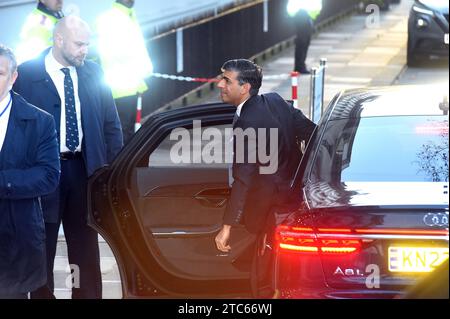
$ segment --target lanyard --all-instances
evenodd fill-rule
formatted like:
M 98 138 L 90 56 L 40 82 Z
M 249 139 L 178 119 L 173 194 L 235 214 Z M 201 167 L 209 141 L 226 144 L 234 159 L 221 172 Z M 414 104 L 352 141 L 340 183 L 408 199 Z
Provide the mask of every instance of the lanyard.
M 6 112 L 10 105 L 12 101 L 12 97 L 10 95 L 10 99 L 7 105 L 4 109 L 0 114 L 0 118 L 2 117 L 5 112 Z

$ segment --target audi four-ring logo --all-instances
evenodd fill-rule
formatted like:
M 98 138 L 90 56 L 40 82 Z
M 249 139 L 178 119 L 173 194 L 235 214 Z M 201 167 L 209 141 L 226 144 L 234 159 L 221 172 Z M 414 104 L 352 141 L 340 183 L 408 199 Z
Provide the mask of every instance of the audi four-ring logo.
M 447 213 L 429 213 L 424 216 L 423 220 L 426 225 L 431 227 L 436 226 L 447 226 L 448 228 L 449 222 L 449 218 L 448 220 L 449 214 Z

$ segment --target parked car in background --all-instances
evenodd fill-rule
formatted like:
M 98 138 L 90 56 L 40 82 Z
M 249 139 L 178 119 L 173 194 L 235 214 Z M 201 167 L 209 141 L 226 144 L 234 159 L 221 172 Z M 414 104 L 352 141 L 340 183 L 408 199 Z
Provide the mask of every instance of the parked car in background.
M 272 248 L 274 255 L 273 278 L 278 298 L 393 298 L 448 259 L 448 106 L 443 95 L 448 96 L 448 88 L 438 90 L 422 86 L 356 90 L 339 93 L 331 103 L 310 140 L 296 174 L 292 179 L 292 197 L 288 204 L 274 208 L 278 225 Z M 110 167 L 101 168 L 89 181 L 89 223 L 109 244 L 117 260 L 121 275 L 124 298 L 174 297 L 191 298 L 250 297 L 249 281 L 253 246 L 255 237 L 239 226 L 233 233 L 230 253 L 220 253 L 215 246 L 214 239 L 222 224 L 222 218 L 230 193 L 227 164 L 223 162 L 206 162 L 198 157 L 185 162 L 175 161 L 182 147 L 206 149 L 205 155 L 215 147 L 226 157 L 226 139 L 208 140 L 211 135 L 220 137 L 225 130 L 231 128 L 235 108 L 224 104 L 210 104 L 179 109 L 152 115 Z M 205 139 L 180 144 L 180 136 L 191 138 L 204 134 Z
M 449 4 L 448 0 L 416 0 L 411 9 L 408 24 L 407 65 L 412 66 L 417 65 L 421 57 L 427 57 L 431 55 L 449 58 Z

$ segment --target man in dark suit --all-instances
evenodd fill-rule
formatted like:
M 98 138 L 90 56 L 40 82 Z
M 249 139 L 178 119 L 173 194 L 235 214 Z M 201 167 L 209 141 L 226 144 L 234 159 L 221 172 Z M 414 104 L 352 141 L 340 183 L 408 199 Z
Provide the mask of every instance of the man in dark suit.
M 79 282 L 76 277 L 74 281 L 80 285 L 72 287 L 72 298 L 101 298 L 102 294 L 99 251 L 97 233 L 87 226 L 87 179 L 99 168 L 111 162 L 121 149 L 123 143 L 120 124 L 110 89 L 104 84 L 102 71 L 98 65 L 85 59 L 87 54 L 90 36 L 90 31 L 86 22 L 74 16 L 62 18 L 55 27 L 53 39 L 54 43 L 53 47 L 43 52 L 37 59 L 26 62 L 19 66 L 18 77 L 14 89 L 25 97 L 28 101 L 45 110 L 54 116 L 60 144 L 61 179 L 58 191 L 43 199 L 44 216 L 46 221 L 48 274 L 48 283 L 31 296 L 35 298 L 53 298 L 53 267 L 59 226 L 62 221 L 68 249 L 69 264 L 73 265 L 74 275 L 79 274 Z
M 238 107 L 233 122 L 234 139 L 233 148 L 234 149 L 232 172 L 233 181 L 231 195 L 226 208 L 223 220 L 223 227 L 215 239 L 217 248 L 221 251 L 228 252 L 232 249 L 229 244 L 232 226 L 243 224 L 250 233 L 257 234 L 257 240 L 252 275 L 252 283 L 253 293 L 258 297 L 258 286 L 264 270 L 259 266 L 263 257 L 271 254 L 265 252 L 266 240 L 270 240 L 270 236 L 274 226 L 274 216 L 269 213 L 272 206 L 283 201 L 282 197 L 288 193 L 290 188 L 290 183 L 301 158 L 300 141 L 308 141 L 316 125 L 306 118 L 301 111 L 291 106 L 277 94 L 257 95 L 262 82 L 262 72 L 261 68 L 249 60 L 240 59 L 227 61 L 222 67 L 222 78 L 218 85 L 221 91 L 221 97 L 224 102 Z M 246 138 L 239 136 L 243 132 L 249 133 Z M 264 158 L 270 149 L 269 157 L 270 161 Z M 243 150 L 245 154 L 239 154 L 239 150 Z
M 14 55 L 11 50 L 0 44 L 0 299 L 27 299 L 27 293 L 43 285 L 46 281 L 45 233 L 43 217 L 39 198 L 54 191 L 58 185 L 60 169 L 59 156 L 54 120 L 50 115 L 29 104 L 21 97 L 10 90 L 17 77 L 17 65 Z

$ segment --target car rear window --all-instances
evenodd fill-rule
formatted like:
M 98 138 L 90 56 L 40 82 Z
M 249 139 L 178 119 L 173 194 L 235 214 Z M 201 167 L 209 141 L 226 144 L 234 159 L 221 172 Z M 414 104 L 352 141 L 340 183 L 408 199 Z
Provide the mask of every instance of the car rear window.
M 334 120 L 329 122 L 322 138 L 319 144 L 319 148 L 315 156 L 310 176 L 311 181 L 342 182 L 358 181 L 403 182 L 447 182 L 449 169 L 448 164 L 449 147 L 448 132 L 448 116 L 399 116 L 397 117 L 376 117 Z

